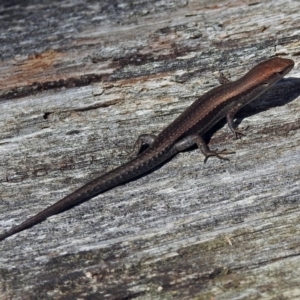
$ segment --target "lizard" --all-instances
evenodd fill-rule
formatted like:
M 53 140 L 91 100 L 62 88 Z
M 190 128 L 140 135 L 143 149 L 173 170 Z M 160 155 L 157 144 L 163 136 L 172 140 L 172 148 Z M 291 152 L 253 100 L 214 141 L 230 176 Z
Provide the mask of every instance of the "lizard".
M 20 224 L 13 227 L 0 235 L 0 241 L 37 224 L 52 216 L 90 199 L 97 195 L 129 181 L 153 169 L 178 153 L 196 145 L 198 146 L 205 157 L 204 163 L 211 156 L 215 156 L 221 159 L 227 159 L 221 154 L 230 154 L 234 152 L 218 151 L 213 151 L 209 149 L 202 136 L 218 122 L 222 119 L 226 117 L 229 129 L 234 134 L 236 138 L 243 134 L 242 132 L 237 130 L 234 125 L 234 117 L 237 111 L 242 107 L 255 99 L 267 90 L 286 75 L 294 67 L 294 61 L 290 59 L 278 57 L 273 57 L 256 65 L 247 73 L 239 79 L 235 81 L 229 81 L 223 76 L 221 85 L 214 88 L 202 95 L 172 122 L 156 136 L 144 134 L 139 137 L 134 145 L 134 150 L 137 154 L 133 159 L 87 183 L 62 199 L 29 218 Z M 148 146 L 144 151 L 140 151 L 143 145 Z

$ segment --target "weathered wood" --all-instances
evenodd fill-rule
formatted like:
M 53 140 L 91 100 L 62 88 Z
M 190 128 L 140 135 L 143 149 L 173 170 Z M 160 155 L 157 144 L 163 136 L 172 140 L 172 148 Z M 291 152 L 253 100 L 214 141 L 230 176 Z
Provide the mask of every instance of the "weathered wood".
M 218 84 L 216 76 L 220 70 L 235 80 L 258 62 L 273 55 L 289 56 L 296 61 L 295 69 L 269 92 L 237 114 L 237 124 L 249 128 L 243 140 L 234 140 L 223 123 L 206 136 L 211 148 L 227 148 L 236 152 L 228 163 L 211 157 L 205 165 L 198 149 L 182 153 L 157 170 L 125 185 L 116 188 L 0 243 L 0 299 L 205 299 L 295 299 L 299 297 L 300 244 L 298 234 L 299 230 L 300 124 L 299 34 L 300 5 L 298 1 L 238 1 L 110 1 L 73 1 L 67 1 L 15 4 L 5 1 L 0 4 L 0 129 L 0 232 L 6 230 L 53 203 L 95 177 L 125 162 L 135 140 L 141 132 L 156 134 L 200 95 Z

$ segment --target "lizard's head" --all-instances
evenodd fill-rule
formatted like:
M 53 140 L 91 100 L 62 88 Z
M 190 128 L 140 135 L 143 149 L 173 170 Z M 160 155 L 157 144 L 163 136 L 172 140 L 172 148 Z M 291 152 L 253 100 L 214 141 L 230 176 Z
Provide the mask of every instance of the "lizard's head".
M 294 60 L 279 57 L 275 57 L 260 63 L 255 67 L 251 70 L 255 70 L 260 78 L 260 80 L 265 83 L 264 84 L 268 85 L 272 85 L 273 84 L 282 78 L 289 72 L 290 72 L 294 65 Z

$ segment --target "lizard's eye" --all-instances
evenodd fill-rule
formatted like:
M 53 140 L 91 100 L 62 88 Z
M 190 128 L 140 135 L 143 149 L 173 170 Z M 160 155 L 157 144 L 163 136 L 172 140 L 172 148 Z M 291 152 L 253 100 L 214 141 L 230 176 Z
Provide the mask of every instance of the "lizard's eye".
M 276 72 L 280 75 L 284 75 L 285 73 L 285 71 L 283 70 L 278 72 Z

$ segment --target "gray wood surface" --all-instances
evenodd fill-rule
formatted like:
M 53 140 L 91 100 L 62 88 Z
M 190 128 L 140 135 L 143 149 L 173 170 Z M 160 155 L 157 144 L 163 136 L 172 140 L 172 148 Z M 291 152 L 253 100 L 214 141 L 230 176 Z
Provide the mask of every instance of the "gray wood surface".
M 0 243 L 0 299 L 300 299 L 300 241 L 299 237 L 300 159 L 300 70 L 299 66 L 300 40 L 300 1 L 294 1 L 160 1 L 30 1 L 0 1 L 0 233 L 45 208 L 90 180 L 126 161 L 136 139 L 142 133 L 158 133 L 200 95 L 218 85 L 218 71 L 222 71 L 234 81 L 258 62 L 275 55 L 292 58 L 296 63 L 294 70 L 271 90 L 238 113 L 236 121 L 240 128 L 248 126 L 247 135 L 240 140 L 234 140 L 224 122 L 214 128 L 206 137 L 211 148 L 225 148 L 235 151 L 228 162 L 212 158 L 204 165 L 202 153 L 196 149 L 182 153 L 161 167 L 141 178 L 111 190 Z

